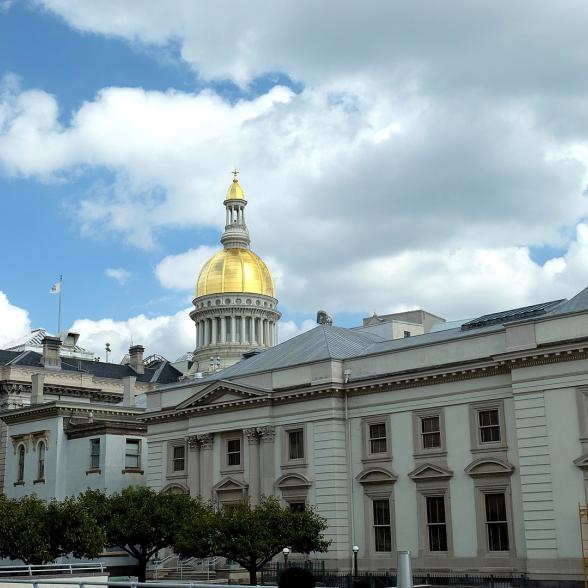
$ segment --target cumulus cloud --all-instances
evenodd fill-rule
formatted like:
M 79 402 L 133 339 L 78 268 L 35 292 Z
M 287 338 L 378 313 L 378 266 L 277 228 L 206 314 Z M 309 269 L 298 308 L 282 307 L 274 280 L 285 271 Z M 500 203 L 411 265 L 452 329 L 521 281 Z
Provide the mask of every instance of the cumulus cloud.
M 13 340 L 23 336 L 31 331 L 31 325 L 28 313 L 27 311 L 12 304 L 4 292 L 0 291 L 0 349 L 6 344 Z
M 132 275 L 132 273 L 122 268 L 107 268 L 105 271 L 105 275 L 114 279 L 121 285 L 125 285 Z
M 167 256 L 159 262 L 155 269 L 155 273 L 161 285 L 167 288 L 177 290 L 193 290 L 197 277 L 197 273 L 204 264 L 218 249 L 207 246 L 200 246 L 180 254 Z
M 304 319 L 298 325 L 295 321 L 291 320 L 280 321 L 278 324 L 278 340 L 280 343 L 309 330 L 316 327 L 316 321 L 309 319 Z
M 186 352 L 193 350 L 195 343 L 195 333 L 194 324 L 189 317 L 189 310 L 185 309 L 173 315 L 151 317 L 141 314 L 123 321 L 117 321 L 107 318 L 97 320 L 85 319 L 76 320 L 70 329 L 80 334 L 79 344 L 88 349 L 103 360 L 105 359 L 105 344 L 110 343 L 113 361 L 120 361 L 131 345 L 142 344 L 146 349 L 146 355 L 157 354 L 163 355 L 168 360 L 173 361 Z

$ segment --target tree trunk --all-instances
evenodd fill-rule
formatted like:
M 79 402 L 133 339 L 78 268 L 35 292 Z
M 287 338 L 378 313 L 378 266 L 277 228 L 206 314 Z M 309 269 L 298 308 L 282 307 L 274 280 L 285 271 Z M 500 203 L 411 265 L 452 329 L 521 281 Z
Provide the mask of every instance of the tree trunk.
M 257 570 L 255 566 L 254 564 L 254 566 L 248 569 L 250 577 L 250 585 L 256 586 L 257 584 Z
M 146 571 L 148 560 L 148 559 L 143 558 L 136 560 L 138 561 L 137 566 L 137 570 L 138 582 L 146 582 Z

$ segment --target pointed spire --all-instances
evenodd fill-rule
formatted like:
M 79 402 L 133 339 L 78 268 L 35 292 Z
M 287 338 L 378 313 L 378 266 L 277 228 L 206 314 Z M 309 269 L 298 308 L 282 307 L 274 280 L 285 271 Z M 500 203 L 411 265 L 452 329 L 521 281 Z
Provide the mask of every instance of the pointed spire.
M 226 221 L 225 230 L 221 238 L 221 242 L 226 249 L 233 248 L 249 248 L 250 240 L 248 231 L 245 220 L 245 207 L 247 203 L 244 193 L 237 179 L 239 172 L 235 167 L 232 173 L 234 178 L 228 191 L 224 202 L 226 209 Z

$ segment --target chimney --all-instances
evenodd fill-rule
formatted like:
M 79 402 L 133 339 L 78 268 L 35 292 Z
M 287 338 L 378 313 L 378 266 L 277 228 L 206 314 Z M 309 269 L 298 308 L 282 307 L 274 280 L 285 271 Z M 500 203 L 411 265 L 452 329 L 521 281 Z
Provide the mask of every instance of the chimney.
M 61 369 L 61 361 L 60 350 L 62 343 L 61 339 L 59 337 L 45 336 L 42 341 L 43 349 L 41 363 L 45 368 L 54 369 Z
M 136 376 L 129 376 L 124 378 L 123 379 L 123 406 L 128 407 L 134 406 L 135 402 L 135 388 Z
M 42 373 L 38 373 L 31 376 L 32 385 L 31 404 L 32 405 L 40 404 L 44 402 L 44 382 L 45 374 Z
M 140 345 L 135 345 L 129 348 L 129 364 L 132 369 L 138 374 L 143 374 L 144 372 L 143 355 L 144 351 L 144 347 Z

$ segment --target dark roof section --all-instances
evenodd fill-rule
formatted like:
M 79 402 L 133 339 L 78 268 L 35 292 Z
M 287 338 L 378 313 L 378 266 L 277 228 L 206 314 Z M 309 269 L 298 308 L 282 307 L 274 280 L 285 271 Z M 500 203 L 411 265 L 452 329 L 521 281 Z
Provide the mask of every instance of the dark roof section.
M 547 314 L 551 315 L 557 315 L 588 311 L 588 288 L 586 288 L 569 300 L 564 300 Z
M 138 382 L 169 384 L 177 381 L 182 374 L 166 360 L 152 363 L 145 370 L 144 374 L 138 374 L 128 365 L 85 360 L 66 357 L 61 357 L 61 367 L 63 371 L 88 373 L 100 378 L 121 379 L 128 376 L 136 376 Z M 42 354 L 33 351 L 19 352 L 0 350 L 0 365 L 8 364 L 39 368 L 43 368 L 41 362 Z
M 463 331 L 494 325 L 501 324 L 512 321 L 534 318 L 545 314 L 556 306 L 564 302 L 564 298 L 559 300 L 552 301 L 519 308 L 504 311 L 483 315 L 464 323 L 461 327 Z
M 361 333 L 344 328 L 326 325 L 319 325 L 312 329 L 233 365 L 204 379 L 207 380 L 225 379 L 253 373 L 288 367 L 318 361 L 332 359 L 344 359 L 358 355 L 377 341 L 384 341 L 382 337 L 369 333 Z

